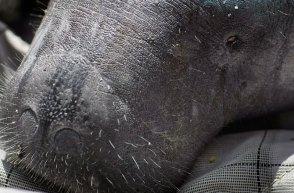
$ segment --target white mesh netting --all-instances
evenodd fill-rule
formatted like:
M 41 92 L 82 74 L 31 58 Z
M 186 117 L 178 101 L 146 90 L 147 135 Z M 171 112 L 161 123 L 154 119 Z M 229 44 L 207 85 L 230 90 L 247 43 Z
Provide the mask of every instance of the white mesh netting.
M 248 193 L 255 192 L 259 193 L 264 192 L 294 192 L 294 135 L 294 131 L 280 130 L 263 130 L 265 131 L 248 132 L 244 133 L 232 134 L 221 136 L 215 139 L 208 145 L 203 153 L 199 157 L 195 164 L 192 176 L 187 184 L 182 188 L 181 193 L 216 192 L 237 192 Z

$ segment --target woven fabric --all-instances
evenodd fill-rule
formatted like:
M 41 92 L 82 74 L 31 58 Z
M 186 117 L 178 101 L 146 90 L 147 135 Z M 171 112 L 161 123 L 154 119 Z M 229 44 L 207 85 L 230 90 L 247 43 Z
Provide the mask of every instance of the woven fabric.
M 210 142 L 196 160 L 194 168 L 190 178 L 180 191 L 180 193 L 198 193 L 202 192 L 211 193 L 222 193 L 226 192 L 237 193 L 258 193 L 271 192 L 278 193 L 294 192 L 294 131 L 286 130 L 265 130 L 261 131 L 257 131 L 223 135 L 216 138 Z M 9 192 L 22 193 L 20 189 L 34 191 L 44 192 L 48 191 L 45 187 L 36 182 L 20 171 L 15 169 L 3 160 L 0 169 L 0 183 L 2 187 L 15 188 L 13 189 L 0 189 L 0 192 Z M 5 158 L 3 151 L 0 157 Z
M 215 192 L 261 193 L 268 192 L 294 192 L 294 131 L 280 130 L 259 131 L 225 135 L 217 138 L 205 148 L 204 152 L 199 157 L 195 164 L 192 175 L 188 183 L 184 185 L 180 192 L 182 193 Z

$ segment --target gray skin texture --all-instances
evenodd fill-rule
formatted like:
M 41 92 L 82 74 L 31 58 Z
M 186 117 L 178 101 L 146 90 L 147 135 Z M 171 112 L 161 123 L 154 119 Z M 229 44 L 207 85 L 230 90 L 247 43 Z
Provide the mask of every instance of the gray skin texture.
M 176 192 L 189 174 L 194 161 L 201 147 L 226 124 L 236 119 L 277 110 L 294 105 L 294 53 L 293 0 L 279 0 L 242 1 L 232 0 L 221 1 L 213 0 L 145 0 L 52 0 L 30 50 L 15 75 L 7 81 L 6 91 L 2 99 L 2 139 L 9 156 L 8 160 L 27 168 L 58 185 L 63 186 L 74 192 L 118 192 L 135 192 L 150 193 Z

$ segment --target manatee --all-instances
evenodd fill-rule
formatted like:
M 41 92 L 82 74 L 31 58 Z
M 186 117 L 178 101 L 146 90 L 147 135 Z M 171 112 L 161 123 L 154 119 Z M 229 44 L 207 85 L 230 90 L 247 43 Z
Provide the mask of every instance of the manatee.
M 6 80 L 5 91 L 1 100 L 1 136 L 10 161 L 72 192 L 86 193 L 127 192 L 156 193 L 177 192 L 189 175 L 194 162 L 204 144 L 221 130 L 223 126 L 235 120 L 293 107 L 294 87 L 294 28 L 293 24 L 294 4 L 293 0 L 262 0 L 256 1 L 218 0 L 51 0 L 29 51 L 14 75 Z

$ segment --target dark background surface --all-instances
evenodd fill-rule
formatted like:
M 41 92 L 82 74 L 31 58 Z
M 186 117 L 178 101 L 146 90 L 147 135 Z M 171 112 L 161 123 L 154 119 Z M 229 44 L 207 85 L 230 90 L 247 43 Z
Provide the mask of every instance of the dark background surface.
M 20 36 L 26 41 L 30 43 L 32 41 L 35 32 L 40 23 L 48 4 L 49 0 L 0 0 L 0 20 L 7 24 L 13 32 Z

